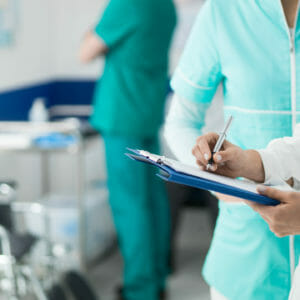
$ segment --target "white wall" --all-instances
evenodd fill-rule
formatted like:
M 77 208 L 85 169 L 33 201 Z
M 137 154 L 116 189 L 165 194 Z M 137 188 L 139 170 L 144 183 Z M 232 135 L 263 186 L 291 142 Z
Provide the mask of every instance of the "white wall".
M 16 34 L 16 41 L 14 45 L 4 48 L 0 48 L 0 91 L 7 89 L 11 89 L 17 86 L 30 84 L 37 81 L 43 81 L 48 79 L 49 51 L 49 0 L 19 0 L 19 16 Z
M 79 63 L 78 58 L 78 52 L 81 39 L 87 30 L 93 27 L 101 14 L 106 4 L 106 0 L 88 0 L 84 1 L 80 0 L 51 0 L 51 22 L 50 26 L 51 34 L 51 47 L 53 50 L 52 55 L 51 74 L 56 78 L 95 78 L 100 75 L 103 63 L 103 60 L 99 60 L 87 66 Z
M 0 92 L 23 86 L 39 83 L 54 78 L 94 78 L 100 74 L 101 70 L 101 64 L 100 60 L 88 66 L 83 66 L 79 64 L 77 57 L 80 41 L 85 31 L 92 26 L 95 21 L 100 14 L 105 4 L 105 0 L 90 0 L 86 1 L 78 0 L 19 0 L 18 17 L 18 24 L 16 34 L 16 42 L 11 46 L 0 49 Z

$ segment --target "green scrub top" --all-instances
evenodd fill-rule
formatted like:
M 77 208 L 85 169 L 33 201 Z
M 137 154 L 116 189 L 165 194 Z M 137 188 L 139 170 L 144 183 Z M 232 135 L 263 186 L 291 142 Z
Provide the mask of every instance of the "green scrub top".
M 183 55 L 172 80 L 172 86 L 177 94 L 187 101 L 182 107 L 187 107 L 187 103 L 195 107 L 193 118 L 198 121 L 191 122 L 189 114 L 178 109 L 177 127 L 181 126 L 201 136 L 201 129 L 205 121 L 206 110 L 209 106 L 219 84 L 223 82 L 225 121 L 231 114 L 234 118 L 227 139 L 243 148 L 264 149 L 271 140 L 281 137 L 292 135 L 292 125 L 293 117 L 299 122 L 300 114 L 300 22 L 298 17 L 294 41 L 294 55 L 291 50 L 290 34 L 280 0 L 228 0 L 207 0 L 200 12 L 188 41 Z M 266 222 L 248 206 L 241 204 L 221 203 L 219 215 L 212 243 L 204 267 L 204 276 L 207 282 L 229 300 L 279 300 L 288 299 L 290 284 L 289 237 L 278 238 L 270 231 Z M 297 262 L 300 255 L 300 236 L 295 236 L 295 253 Z M 295 100 L 292 95 L 296 92 Z
M 105 43 L 109 49 L 106 58 L 104 72 L 97 84 L 94 96 L 94 109 L 91 120 L 92 125 L 98 130 L 107 134 L 147 137 L 155 136 L 163 120 L 165 98 L 167 93 L 168 71 L 168 57 L 171 40 L 176 23 L 176 12 L 172 0 L 110 0 L 99 23 L 95 28 L 95 32 Z

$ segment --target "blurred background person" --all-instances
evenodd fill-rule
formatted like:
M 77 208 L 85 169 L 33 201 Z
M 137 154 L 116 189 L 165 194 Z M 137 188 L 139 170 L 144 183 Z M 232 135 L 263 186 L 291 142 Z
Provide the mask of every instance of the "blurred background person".
M 225 140 L 223 144 L 222 149 L 213 156 L 214 163 L 210 170 L 217 174 L 234 178 L 239 177 L 243 177 L 258 183 L 263 183 L 277 186 L 288 191 L 282 191 L 262 185 L 258 186 L 258 191 L 262 194 L 282 202 L 281 205 L 273 206 L 266 206 L 250 201 L 245 202 L 258 211 L 268 224 L 272 232 L 281 237 L 289 235 L 298 235 L 300 231 L 300 193 L 294 192 L 285 183 L 289 183 L 292 188 L 299 190 L 298 182 L 300 178 L 300 172 L 299 168 L 300 162 L 300 154 L 299 150 L 300 144 L 300 136 L 280 138 L 273 140 L 266 149 L 257 150 L 249 149 L 245 150 Z M 193 149 L 193 153 L 200 167 L 205 168 L 208 162 L 219 135 L 215 133 L 209 133 L 200 137 Z M 204 157 L 205 152 L 209 155 Z
M 295 189 L 299 189 L 300 169 L 299 171 L 300 159 L 300 138 L 298 133 L 293 137 L 289 137 L 273 140 L 266 149 L 258 150 L 243 150 L 239 147 L 225 140 L 221 150 L 213 155 L 213 164 L 210 170 L 215 173 L 225 176 L 232 177 L 243 177 L 259 183 L 265 182 L 269 184 L 280 185 L 283 191 L 263 185 L 256 187 L 259 193 L 273 199 L 279 200 L 280 204 L 276 206 L 266 206 L 250 201 L 244 201 L 250 206 L 259 213 L 269 226 L 271 231 L 279 237 L 299 235 L 300 231 L 300 193 L 292 191 L 285 186 L 286 181 Z M 211 158 L 211 154 L 218 139 L 219 135 L 215 133 L 209 133 L 200 137 L 193 149 L 193 153 L 200 168 L 205 168 Z M 289 299 L 299 299 L 300 295 L 300 267 L 299 263 L 294 274 L 292 290 L 291 288 Z M 295 263 L 295 258 L 291 256 L 290 259 Z M 292 268 L 291 272 L 295 271 Z
M 73 264 L 91 283 L 100 299 L 114 299 L 116 286 L 121 283 L 122 258 L 116 248 L 115 232 L 108 203 L 107 175 L 104 151 L 104 141 L 97 131 L 91 129 L 88 120 L 92 110 L 92 102 L 95 84 L 103 73 L 105 55 L 85 66 L 80 63 L 77 50 L 87 29 L 99 18 L 99 12 L 104 10 L 109 0 L 92 0 L 87 2 L 79 0 L 70 1 L 51 0 L 41 1 L 31 0 L 27 2 L 12 0 L 0 2 L 0 78 L 0 149 L 1 181 L 12 180 L 17 183 L 17 201 L 36 201 L 48 207 L 51 212 L 51 223 L 53 227 L 53 242 L 67 247 L 68 251 L 57 266 L 65 272 L 69 263 Z M 168 185 L 172 206 L 173 238 L 178 227 L 178 235 L 173 241 L 177 271 L 168 281 L 168 293 L 170 299 L 208 299 L 209 289 L 200 275 L 201 267 L 211 239 L 211 226 L 217 214 L 215 207 L 208 213 L 207 206 L 213 202 L 206 192 L 182 186 Z M 178 25 L 176 29 L 176 36 L 172 44 L 170 69 L 172 73 L 180 56 L 192 25 L 204 0 L 174 0 L 177 10 Z M 39 216 L 29 213 L 22 225 L 22 232 L 27 231 L 36 236 L 40 236 L 42 229 Z M 45 152 L 43 148 L 38 151 L 32 145 L 51 141 L 50 150 Z M 152 19 L 160 19 L 160 7 L 155 0 L 152 4 L 158 9 L 151 9 Z M 211 107 L 213 115 L 207 119 L 216 125 L 220 124 L 216 117 L 216 107 Z M 3 295 L 2 280 L 8 280 L 0 273 L 0 294 Z M 73 127 L 67 136 L 61 136 L 63 129 Z M 163 143 L 162 154 L 169 155 L 167 147 Z M 47 273 L 39 274 L 38 279 L 49 278 Z M 118 64 L 123 65 L 125 60 L 118 55 Z M 64 145 L 62 151 L 56 151 L 57 144 Z M 73 147 L 68 144 L 72 141 L 80 147 Z M 32 261 L 39 266 L 39 257 Z M 76 137 L 80 132 L 80 139 L 73 139 L 73 133 Z M 73 155 L 78 153 L 81 158 L 77 165 L 77 155 Z M 77 291 L 82 292 L 76 282 L 75 287 Z M 153 38 L 151 33 L 144 43 Z M 33 123 L 44 120 L 42 125 Z M 126 26 L 127 20 L 118 27 Z M 8 127 L 12 132 L 7 136 Z M 125 39 L 117 43 L 119 47 Z M 112 88 L 112 96 L 117 91 Z M 13 151 L 7 151 L 8 145 Z M 214 126 L 210 131 L 218 129 Z M 28 150 L 33 151 L 28 156 Z M 89 297 L 84 293 L 84 299 Z
M 293 137 L 289 137 L 273 140 L 266 149 L 258 150 L 244 150 L 226 140 L 224 142 L 221 150 L 213 155 L 214 162 L 210 170 L 215 173 L 225 176 L 236 178 L 237 177 L 243 177 L 259 183 L 264 183 L 278 185 L 281 190 L 269 187 L 265 185 L 259 185 L 257 189 L 259 193 L 273 199 L 276 199 L 281 203 L 276 206 L 266 206 L 250 201 L 244 201 L 250 206 L 259 213 L 269 226 L 270 230 L 279 237 L 299 235 L 300 231 L 300 193 L 292 191 L 286 184 L 287 183 L 296 190 L 299 190 L 299 186 L 300 172 L 299 168 L 300 162 L 300 138 L 299 133 Z M 203 135 L 199 138 L 193 150 L 193 154 L 197 160 L 197 164 L 202 168 L 206 168 L 208 162 L 211 158 L 211 154 L 218 139 L 219 135 L 215 133 L 211 133 Z M 299 299 L 300 295 L 300 265 L 298 264 L 294 275 L 292 288 L 290 294 L 289 299 Z M 290 259 L 295 263 L 295 257 L 291 256 Z M 294 248 L 290 250 L 294 253 Z M 295 272 L 293 267 L 291 272 Z
M 94 109 L 91 119 L 92 124 L 103 136 L 105 147 L 110 203 L 117 232 L 120 247 L 124 262 L 124 279 L 123 286 L 120 290 L 119 299 L 134 300 L 156 300 L 164 297 L 168 272 L 168 255 L 170 243 L 170 224 L 169 207 L 164 185 L 155 175 L 155 170 L 147 166 L 142 166 L 131 161 L 125 157 L 126 147 L 144 149 L 156 153 L 160 153 L 158 136 L 158 132 L 163 119 L 168 77 L 168 58 L 170 45 L 176 22 L 176 12 L 172 0 L 110 0 L 100 20 L 94 29 L 86 33 L 80 49 L 80 61 L 87 63 L 102 55 L 106 58 L 104 72 L 96 87 L 94 98 Z

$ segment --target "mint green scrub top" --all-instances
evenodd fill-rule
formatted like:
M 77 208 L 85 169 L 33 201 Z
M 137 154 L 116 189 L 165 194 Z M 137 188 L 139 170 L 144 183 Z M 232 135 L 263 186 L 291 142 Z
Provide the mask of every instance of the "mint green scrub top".
M 295 33 L 295 57 L 290 56 L 293 50 L 290 40 L 290 33 L 284 15 L 280 0 L 207 0 L 201 10 L 193 29 L 178 67 L 172 80 L 172 86 L 176 94 L 191 103 L 206 107 L 211 101 L 219 84 L 223 83 L 225 120 L 232 114 L 234 118 L 228 137 L 230 141 L 244 148 L 265 148 L 272 139 L 292 135 L 292 119 L 300 121 L 300 21 L 297 22 Z M 278 238 L 271 232 L 262 218 L 249 207 L 243 204 L 232 204 L 220 203 L 220 212 L 212 243 L 205 264 L 203 272 L 206 281 L 218 291 L 230 300 L 287 300 L 290 286 L 289 237 Z M 300 238 L 295 236 L 295 253 L 297 262 L 300 252 Z M 205 109 L 198 111 L 198 120 L 204 120 Z M 184 114 L 179 115 L 177 122 L 186 125 L 189 120 L 180 120 Z
M 94 109 L 91 120 L 92 125 L 100 131 L 106 134 L 141 137 L 151 137 L 156 135 L 163 119 L 165 99 L 167 94 L 169 48 L 176 22 L 176 12 L 172 0 L 110 0 L 101 18 L 94 31 L 105 43 L 109 49 L 106 58 L 104 72 L 97 84 L 94 96 Z

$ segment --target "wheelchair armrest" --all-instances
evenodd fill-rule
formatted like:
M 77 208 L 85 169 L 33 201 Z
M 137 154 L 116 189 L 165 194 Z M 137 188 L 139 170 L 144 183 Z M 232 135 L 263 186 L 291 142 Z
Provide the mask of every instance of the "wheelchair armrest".
M 41 237 L 40 235 L 40 239 L 47 241 L 49 243 L 50 236 L 51 234 L 50 223 L 50 219 L 49 212 L 46 206 L 42 204 L 35 202 L 13 202 L 12 204 L 11 202 L 11 207 L 12 213 L 30 214 L 34 214 L 39 215 L 42 220 L 44 224 L 43 229 L 43 233 Z
M 6 230 L 3 226 L 0 225 L 0 235 L 1 249 L 1 253 L 7 256 L 11 256 L 11 251 L 10 242 L 8 234 Z
M 2 184 L 10 186 L 11 188 L 15 190 L 18 186 L 17 182 L 13 180 L 1 180 L 0 183 L 0 187 Z
M 12 202 L 11 205 L 12 212 L 17 213 L 28 213 L 37 214 L 41 215 L 45 217 L 47 213 L 45 206 L 39 203 L 33 202 Z

